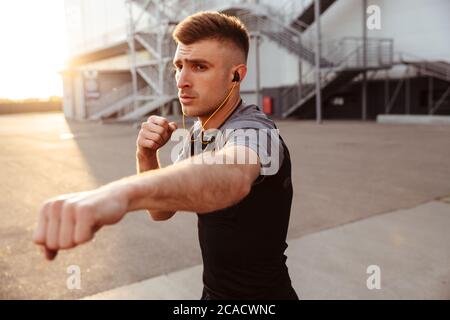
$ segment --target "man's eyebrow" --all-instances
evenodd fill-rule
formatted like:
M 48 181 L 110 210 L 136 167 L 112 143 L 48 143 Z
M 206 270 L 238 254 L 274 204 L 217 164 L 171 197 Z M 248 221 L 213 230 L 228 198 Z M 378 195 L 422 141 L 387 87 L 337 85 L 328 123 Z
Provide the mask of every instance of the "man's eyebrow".
M 204 59 L 178 59 L 172 62 L 174 63 L 172 64 L 176 65 L 184 61 L 187 63 L 196 64 L 206 64 L 211 66 L 213 64 L 208 61 Z

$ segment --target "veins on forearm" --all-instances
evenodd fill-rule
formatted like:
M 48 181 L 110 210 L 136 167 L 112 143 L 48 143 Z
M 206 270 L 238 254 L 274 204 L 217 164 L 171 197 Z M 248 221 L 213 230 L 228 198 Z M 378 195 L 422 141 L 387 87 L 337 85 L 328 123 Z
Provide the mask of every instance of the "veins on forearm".
M 240 201 L 249 191 L 246 187 L 245 179 L 242 171 L 240 165 L 230 164 L 195 164 L 192 158 L 163 169 L 142 174 L 141 180 L 136 182 L 137 188 L 136 196 L 132 206 L 137 207 L 145 208 L 149 210 L 166 211 L 174 210 L 193 211 L 201 213 L 217 210 L 230 206 Z M 134 208 L 135 211 L 140 208 Z

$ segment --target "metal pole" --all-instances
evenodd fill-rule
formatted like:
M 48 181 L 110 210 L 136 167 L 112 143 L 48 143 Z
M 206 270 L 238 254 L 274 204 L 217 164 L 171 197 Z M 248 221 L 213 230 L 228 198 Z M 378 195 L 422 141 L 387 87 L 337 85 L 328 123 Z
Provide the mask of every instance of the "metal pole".
M 408 69 L 407 77 L 405 80 L 405 112 L 406 114 L 410 114 L 410 82 L 409 71 L 409 67 L 407 67 Z
M 299 75 L 298 90 L 298 99 L 299 101 L 302 97 L 303 92 L 303 88 L 302 77 L 303 77 L 302 72 L 302 61 L 303 60 L 299 59 L 298 70 Z
M 362 23 L 363 29 L 363 67 L 362 92 L 362 120 L 367 120 L 367 35 L 366 20 L 366 16 L 367 0 L 363 0 L 363 25 Z
M 164 96 L 165 92 L 164 91 L 164 70 L 163 49 L 164 31 L 160 20 L 159 26 L 159 30 L 157 36 L 157 42 L 158 56 L 159 54 L 158 61 L 158 67 L 157 65 L 158 73 L 158 81 L 159 97 L 160 97 Z M 162 116 L 166 116 L 167 114 L 167 109 L 165 104 L 160 106 L 160 111 Z
M 262 107 L 261 91 L 260 78 L 260 36 L 258 32 L 257 32 L 253 38 L 254 38 L 255 44 L 255 53 L 256 73 L 256 86 L 257 102 L 257 106 Z
M 133 93 L 133 110 L 137 110 L 137 98 L 138 90 L 136 70 L 136 55 L 134 43 L 134 23 L 132 11 L 132 2 L 128 1 L 129 24 L 128 33 L 128 39 L 129 49 L 130 61 L 131 73 Z
M 314 0 L 314 9 L 316 25 L 315 58 L 315 80 L 316 112 L 316 121 L 319 125 L 322 121 L 322 111 L 321 90 L 321 72 L 320 68 L 321 46 L 321 42 L 320 19 L 320 5 L 319 0 Z
M 303 91 L 303 78 L 302 80 L 303 74 L 303 64 L 302 66 L 303 59 L 299 58 L 298 69 L 299 76 L 298 89 L 298 99 L 299 101 L 302 97 Z M 302 48 L 302 44 L 301 33 L 300 35 L 299 42 L 300 48 Z
M 431 116 L 432 112 L 433 94 L 433 78 L 430 76 L 429 75 L 428 82 L 428 112 Z
M 385 96 L 385 111 L 386 115 L 388 113 L 389 97 L 389 72 L 390 71 L 386 70 L 385 79 L 385 86 L 384 90 Z
M 165 2 L 161 3 L 162 8 L 156 12 L 157 24 L 158 25 L 157 30 L 158 30 L 157 37 L 157 46 L 158 60 L 157 58 L 158 64 L 157 68 L 158 76 L 158 82 L 157 80 L 159 92 L 156 92 L 160 97 L 164 95 L 164 76 L 163 53 L 163 47 L 164 33 L 165 29 L 163 23 L 163 18 L 160 11 L 165 9 Z M 160 109 L 160 114 L 165 117 L 167 114 L 166 106 L 161 104 Z

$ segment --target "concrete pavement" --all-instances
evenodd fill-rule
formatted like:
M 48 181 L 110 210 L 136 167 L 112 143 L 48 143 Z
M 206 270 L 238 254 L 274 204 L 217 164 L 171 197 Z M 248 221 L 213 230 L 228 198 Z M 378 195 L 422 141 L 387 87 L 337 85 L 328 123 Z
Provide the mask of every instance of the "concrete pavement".
M 288 263 L 293 285 L 301 299 L 450 299 L 450 213 L 450 202 L 432 201 L 412 208 L 399 210 L 312 234 L 289 241 L 287 253 Z M 201 276 L 202 265 L 196 266 L 104 292 L 84 298 L 89 300 L 103 299 L 197 299 L 201 296 L 202 284 Z M 367 286 L 367 279 L 374 274 L 368 267 L 375 265 L 380 269 L 380 289 Z

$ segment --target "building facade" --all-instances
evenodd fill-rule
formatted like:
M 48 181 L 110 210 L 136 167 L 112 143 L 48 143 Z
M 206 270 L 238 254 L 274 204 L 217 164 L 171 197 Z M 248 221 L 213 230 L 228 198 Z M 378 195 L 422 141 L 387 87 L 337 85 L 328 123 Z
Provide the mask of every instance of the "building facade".
M 65 0 L 67 26 L 71 58 L 69 67 L 63 72 L 64 90 L 64 112 L 67 117 L 77 119 L 135 121 L 152 113 L 167 114 L 180 112 L 175 83 L 171 71 L 171 60 L 176 48 L 170 35 L 174 25 L 188 15 L 203 10 L 215 10 L 238 16 L 248 27 L 251 37 L 247 76 L 241 85 L 242 96 L 249 103 L 258 103 L 273 117 L 316 118 L 316 82 L 319 69 L 322 101 L 322 114 L 324 118 L 374 119 L 378 114 L 390 113 L 403 114 L 450 114 L 450 43 L 447 38 L 450 22 L 445 16 L 450 10 L 450 2 L 446 0 L 319 0 L 316 12 L 314 0 L 265 1 L 261 0 L 206 0 L 198 1 L 176 0 Z

